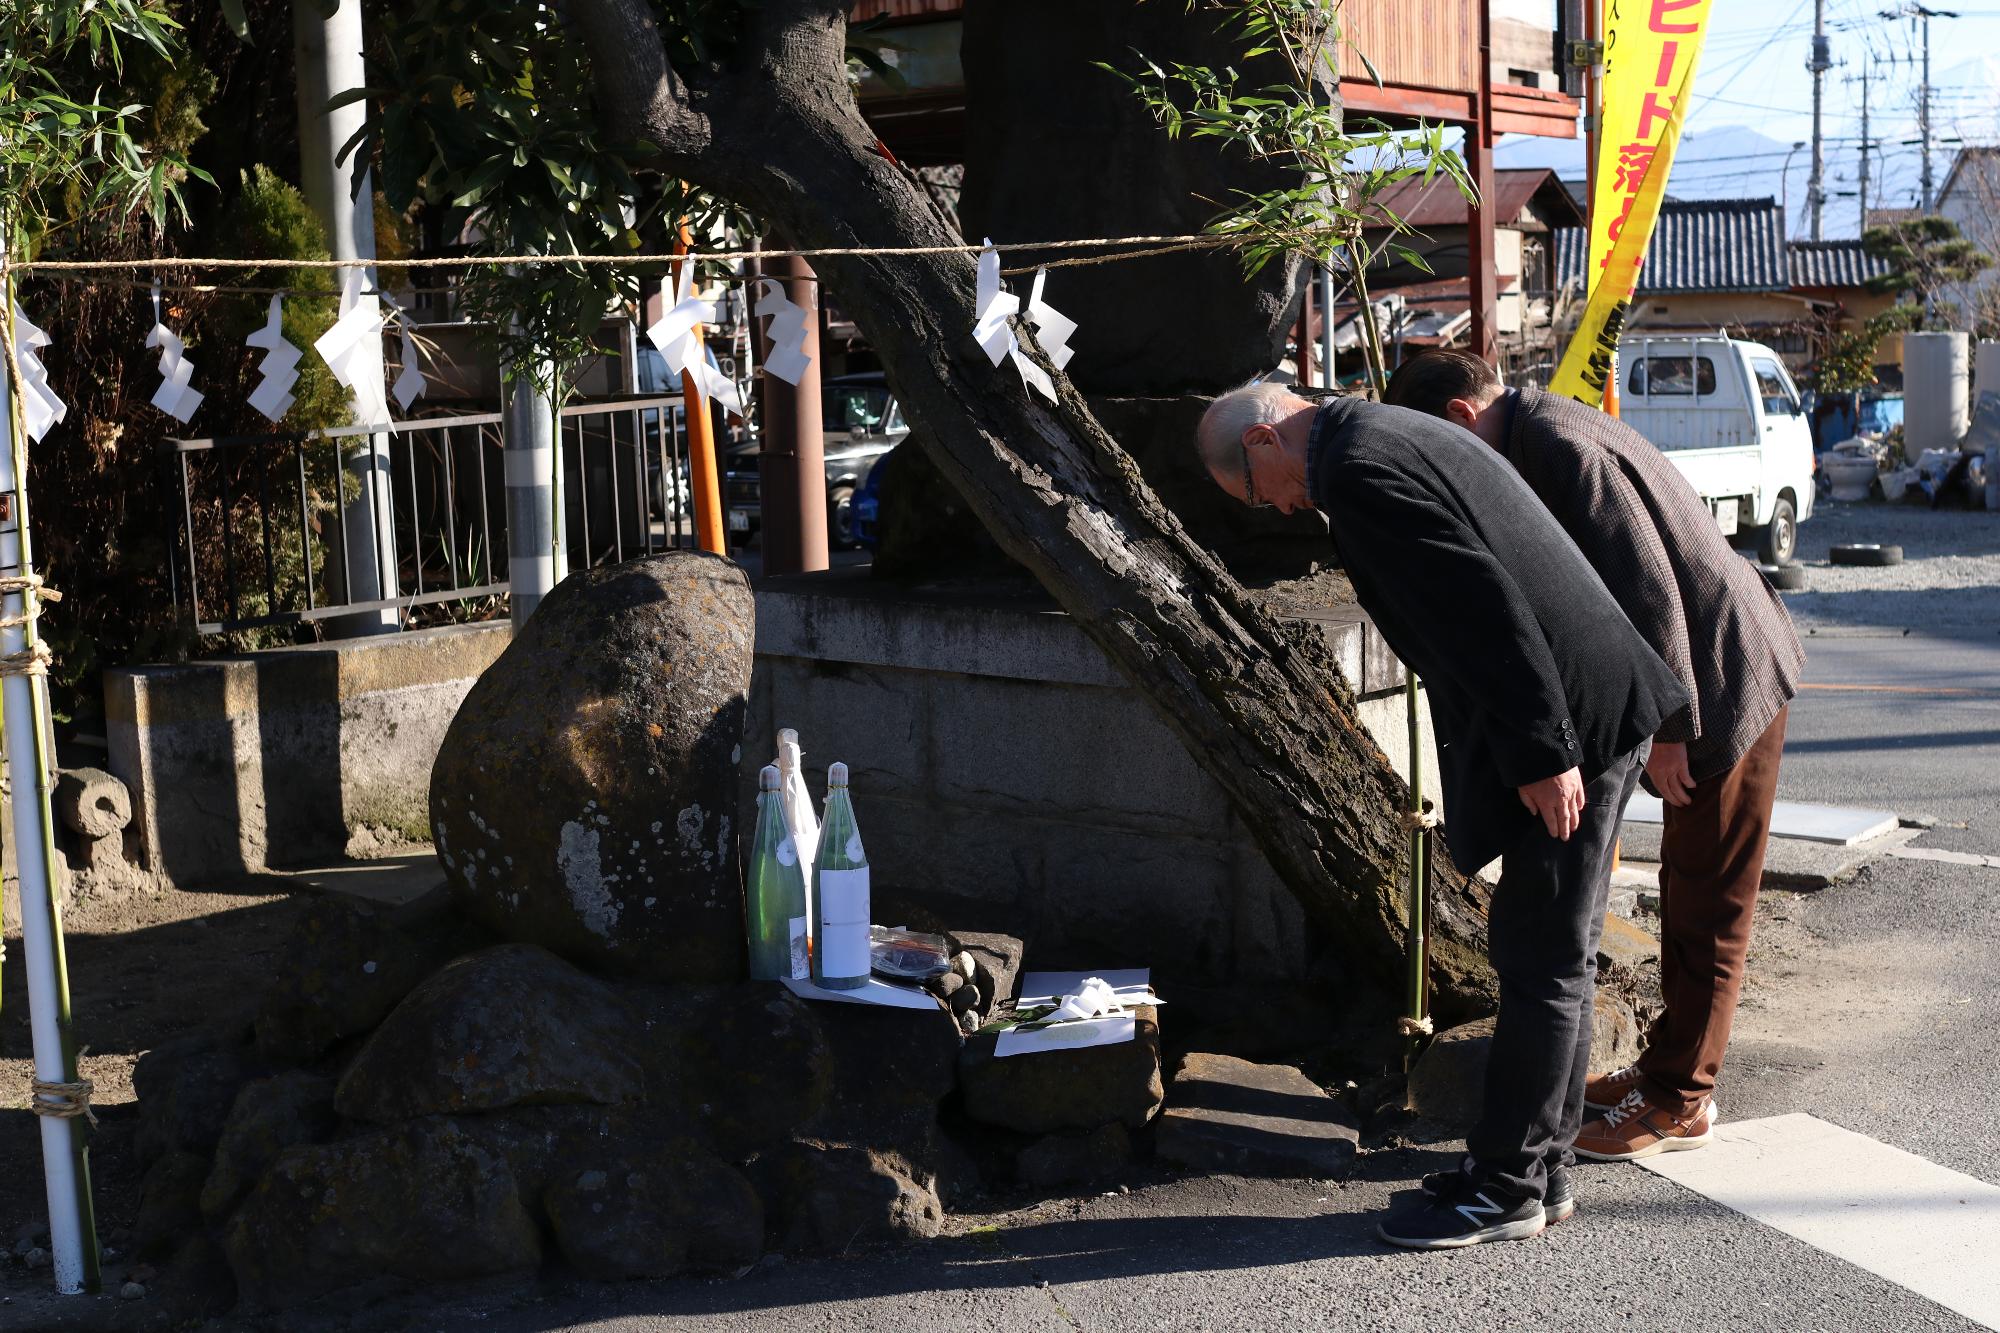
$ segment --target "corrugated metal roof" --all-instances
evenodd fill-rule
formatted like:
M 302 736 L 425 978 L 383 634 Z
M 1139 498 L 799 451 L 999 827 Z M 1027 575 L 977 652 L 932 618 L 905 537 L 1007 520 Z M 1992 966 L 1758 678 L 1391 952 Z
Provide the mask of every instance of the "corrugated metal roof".
M 1376 198 L 1380 206 L 1420 232 L 1438 227 L 1467 225 L 1469 205 L 1454 182 L 1441 175 L 1427 183 L 1419 177 L 1409 177 L 1388 187 Z M 1564 194 L 1560 179 L 1548 168 L 1497 169 L 1494 174 L 1495 217 L 1499 226 L 1506 226 L 1522 216 L 1531 202 L 1541 195 L 1544 209 L 1553 216 L 1551 222 L 1580 219 L 1580 212 Z
M 1827 241 L 1798 241 L 1790 243 L 1789 250 L 1793 286 L 1804 288 L 1858 288 L 1872 278 L 1886 274 L 1891 268 L 1884 259 L 1866 254 L 1857 238 Z
M 1638 295 L 1707 292 L 1784 291 L 1792 285 L 1787 261 L 1783 210 L 1773 198 L 1669 201 L 1664 204 L 1640 274 Z M 1581 282 L 1586 256 L 1588 235 L 1581 227 L 1555 231 L 1558 282 Z

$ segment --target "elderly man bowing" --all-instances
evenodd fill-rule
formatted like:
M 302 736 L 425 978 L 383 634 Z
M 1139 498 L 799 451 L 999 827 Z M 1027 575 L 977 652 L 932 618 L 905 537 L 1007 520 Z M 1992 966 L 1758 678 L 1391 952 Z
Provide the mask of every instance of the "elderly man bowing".
M 1218 486 L 1248 504 L 1321 511 L 1359 600 L 1391 647 L 1427 684 L 1447 813 L 1446 840 L 1458 865 L 1472 869 L 1505 857 L 1489 917 L 1489 951 L 1502 993 L 1480 1119 L 1461 1170 L 1430 1178 L 1422 1197 L 1392 1210 L 1377 1228 L 1382 1240 L 1410 1248 L 1436 1249 L 1531 1237 L 1574 1209 L 1567 1176 L 1581 1120 L 1591 1038 L 1596 954 L 1620 812 L 1637 783 L 1648 740 L 1689 698 L 1670 670 L 1638 634 L 1575 546 L 1510 466 L 1468 433 L 1421 413 L 1340 397 L 1315 405 L 1280 386 L 1259 383 L 1222 395 L 1206 412 L 1197 434 L 1201 459 Z

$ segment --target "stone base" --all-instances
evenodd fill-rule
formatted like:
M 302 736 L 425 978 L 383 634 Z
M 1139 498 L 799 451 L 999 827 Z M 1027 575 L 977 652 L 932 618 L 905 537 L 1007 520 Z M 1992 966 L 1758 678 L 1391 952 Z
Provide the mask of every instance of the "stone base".
M 1168 1104 L 1156 1128 L 1156 1150 L 1159 1156 L 1202 1170 L 1242 1175 L 1326 1178 L 1344 1175 L 1355 1159 L 1360 1131 L 1348 1109 L 1296 1069 L 1285 1065 L 1262 1065 L 1228 1056 L 1196 1053 L 1189 1056 L 1169 1087 Z

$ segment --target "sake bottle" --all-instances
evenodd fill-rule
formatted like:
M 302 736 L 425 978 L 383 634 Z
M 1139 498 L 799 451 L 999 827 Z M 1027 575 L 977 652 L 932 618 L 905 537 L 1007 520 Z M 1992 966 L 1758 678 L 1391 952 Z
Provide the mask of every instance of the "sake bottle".
M 808 915 L 812 916 L 812 862 L 817 853 L 819 828 L 803 769 L 801 749 L 797 730 L 784 727 L 777 732 L 777 765 L 780 772 L 783 807 L 794 842 L 801 858 L 801 869 L 805 873 Z
M 828 769 L 828 789 L 813 876 L 817 891 L 816 925 L 812 963 L 813 981 L 828 989 L 858 989 L 868 981 L 871 962 L 869 869 L 850 802 L 847 765 L 836 762 Z
M 754 980 L 805 979 L 810 973 L 808 933 L 809 927 L 801 859 L 785 818 L 779 770 L 773 765 L 762 768 L 753 849 L 747 871 L 745 896 L 750 975 Z

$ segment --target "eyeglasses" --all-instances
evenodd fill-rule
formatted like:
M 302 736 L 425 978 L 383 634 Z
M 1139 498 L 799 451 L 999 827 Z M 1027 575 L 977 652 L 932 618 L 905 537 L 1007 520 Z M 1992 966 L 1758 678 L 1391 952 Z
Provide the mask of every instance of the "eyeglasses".
M 1239 449 L 1241 456 L 1244 487 L 1244 502 L 1248 507 L 1255 508 L 1270 507 L 1268 502 L 1260 501 L 1257 495 L 1247 444 L 1239 438 Z

